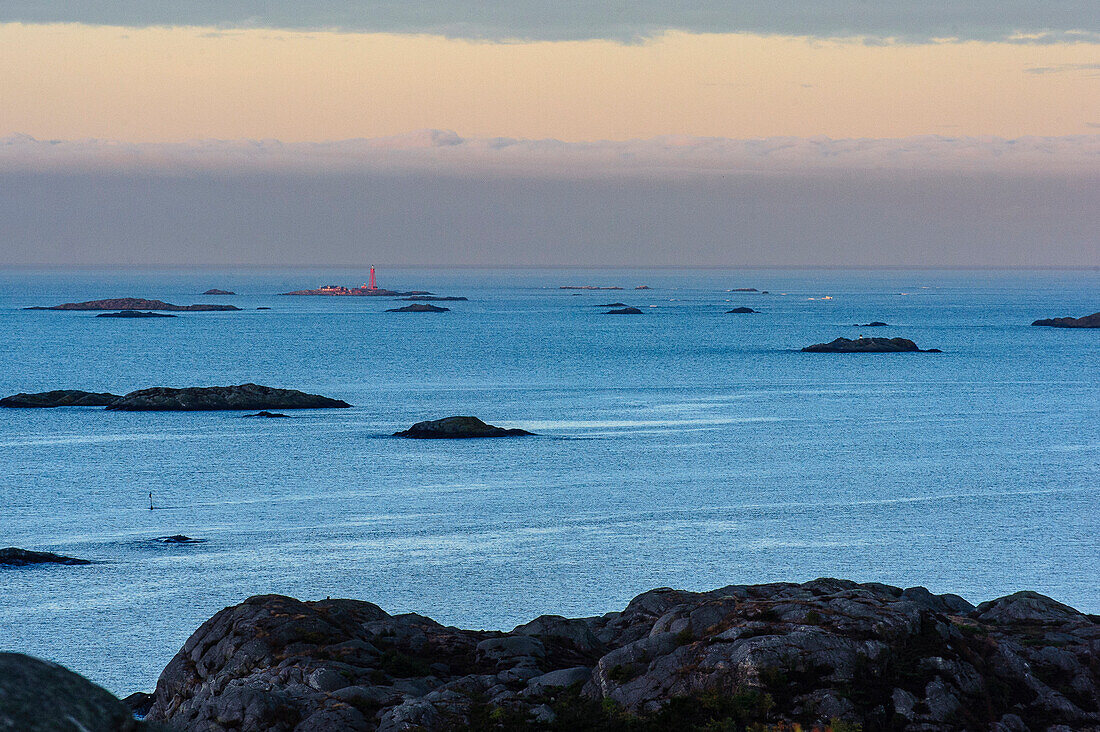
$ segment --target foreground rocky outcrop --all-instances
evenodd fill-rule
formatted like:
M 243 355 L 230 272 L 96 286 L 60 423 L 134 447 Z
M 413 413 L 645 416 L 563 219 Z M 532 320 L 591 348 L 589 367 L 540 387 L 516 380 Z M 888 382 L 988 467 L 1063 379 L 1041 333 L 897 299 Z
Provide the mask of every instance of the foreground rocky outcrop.
M 40 393 L 20 393 L 0 399 L 0 407 L 17 408 L 49 408 L 69 406 L 93 407 L 109 406 L 122 397 L 108 393 L 95 393 L 77 390 L 54 390 Z
M 930 349 L 922 351 L 912 340 L 901 338 L 888 338 L 876 337 L 851 339 L 840 337 L 828 343 L 819 343 L 800 349 L 804 352 L 848 353 L 879 353 L 912 352 L 941 353 L 940 349 Z
M 304 409 L 347 408 L 352 406 L 344 401 L 290 389 L 280 389 L 250 383 L 235 386 L 174 388 L 157 387 L 133 391 L 119 398 L 106 408 L 110 410 L 135 411 L 182 411 Z
M 92 563 L 88 560 L 70 557 L 47 552 L 32 551 L 13 547 L 0 549 L 0 565 L 13 566 L 23 566 L 41 564 L 84 565 Z
M 302 601 L 280 596 L 259 596 L 219 612 L 192 635 L 160 676 L 148 718 L 198 732 L 323 732 L 339 730 L 686 730 L 791 729 L 795 723 L 853 730 L 1100 730 L 1100 622 L 1042 595 L 1025 591 L 974 607 L 956 595 L 823 578 L 806 584 L 734 585 L 702 594 L 661 588 L 639 595 L 620 613 L 576 619 L 544 615 L 507 633 L 449 628 L 416 614 L 391 616 L 370 602 L 347 600 Z
M 454 416 L 441 419 L 417 422 L 407 430 L 395 432 L 393 436 L 420 439 L 444 439 L 528 436 L 534 434 L 521 429 L 507 429 L 488 424 L 476 417 L 468 416 Z
M 0 653 L 0 730 L 15 732 L 134 732 L 154 729 L 135 720 L 128 706 L 105 690 L 77 674 L 59 665 L 16 653 Z
M 1067 317 L 1061 317 L 1049 319 L 1043 319 L 1037 320 L 1032 323 L 1033 326 L 1044 326 L 1060 328 L 1100 328 L 1100 312 L 1092 314 L 1080 317 L 1081 318 Z
M 71 310 L 80 311 L 105 310 L 186 311 L 190 312 L 201 311 L 237 311 L 241 309 L 232 305 L 204 304 L 195 304 L 183 306 L 167 303 L 163 301 L 138 298 L 113 298 L 111 299 L 97 300 L 74 303 L 66 303 L 53 306 L 38 306 L 23 308 L 27 310 Z

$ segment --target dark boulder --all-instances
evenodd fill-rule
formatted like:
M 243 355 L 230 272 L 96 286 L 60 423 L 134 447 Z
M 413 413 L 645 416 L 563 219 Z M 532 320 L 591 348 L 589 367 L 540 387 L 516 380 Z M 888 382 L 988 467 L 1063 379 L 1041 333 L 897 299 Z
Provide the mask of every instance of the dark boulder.
M 288 389 L 281 389 L 253 384 L 243 384 L 238 386 L 174 388 L 158 387 L 134 391 L 127 394 L 107 407 L 112 410 L 133 411 L 180 411 L 298 409 L 347 408 L 352 406 L 344 401 Z
M 912 340 L 901 338 L 880 338 L 876 337 L 868 338 L 849 339 L 841 337 L 829 343 L 819 343 L 800 349 L 805 352 L 846 353 L 883 353 L 906 352 L 922 352 Z M 935 348 L 923 352 L 934 353 L 941 352 Z
M 726 314 L 757 314 L 760 312 L 751 308 L 745 307 L 739 307 L 726 311 Z
M 151 729 L 134 719 L 131 708 L 108 692 L 79 675 L 59 665 L 17 653 L 0 653 L 0 729 L 15 732 L 134 732 Z
M 41 564 L 84 565 L 91 564 L 92 561 L 50 553 L 26 550 L 13 547 L 0 549 L 0 565 L 13 566 L 23 566 Z
M 436 420 L 424 421 L 415 424 L 407 430 L 396 432 L 393 436 L 422 439 L 482 438 L 491 437 L 526 436 L 534 434 L 521 429 L 507 429 L 490 425 L 475 417 L 469 416 L 455 416 Z
M 94 393 L 76 390 L 56 390 L 40 393 L 20 393 L 0 399 L 0 407 L 17 408 L 48 408 L 72 406 L 89 407 L 109 406 L 122 398 L 117 395 L 106 393 Z
M 163 301 L 138 298 L 114 298 L 110 299 L 61 304 L 53 306 L 37 306 L 25 308 L 27 310 L 70 310 L 81 311 L 104 310 L 187 311 L 236 311 L 241 308 L 231 305 L 197 304 L 183 306 L 167 303 Z
M 418 303 L 398 308 L 387 309 L 386 312 L 403 313 L 437 313 L 450 312 L 449 308 L 436 306 L 426 303 Z
M 607 311 L 608 312 L 604 314 L 625 315 L 633 315 L 642 314 L 641 310 L 635 307 L 627 307 L 625 308 Z
M 1070 317 L 1061 317 L 1049 319 L 1043 319 L 1037 320 L 1032 323 L 1033 326 L 1044 326 L 1060 328 L 1100 328 L 1100 312 L 1078 318 Z
M 127 310 L 109 313 L 102 313 L 94 316 L 98 318 L 121 318 L 125 319 L 156 318 L 174 318 L 179 316 L 167 313 L 158 313 L 151 311 Z

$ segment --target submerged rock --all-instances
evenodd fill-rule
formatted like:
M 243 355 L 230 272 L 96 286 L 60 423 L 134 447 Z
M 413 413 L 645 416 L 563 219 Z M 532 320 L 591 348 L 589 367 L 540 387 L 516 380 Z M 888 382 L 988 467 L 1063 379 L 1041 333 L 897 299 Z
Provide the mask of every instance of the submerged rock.
M 0 653 L 0 729 L 15 732 L 134 732 L 151 729 L 134 718 L 130 708 L 110 693 L 79 675 L 59 665 L 17 653 Z
M 108 406 L 111 410 L 134 411 L 198 411 L 221 410 L 296 409 L 345 408 L 352 406 L 343 401 L 290 389 L 281 389 L 253 384 L 244 384 L 239 386 L 175 388 L 158 387 L 134 391 L 127 394 Z
M 178 316 L 167 313 L 158 313 L 151 311 L 129 310 L 125 310 L 111 313 L 102 313 L 94 316 L 98 318 L 174 318 Z
M 26 550 L 13 547 L 0 549 L 0 565 L 13 566 L 23 566 L 41 564 L 84 565 L 91 564 L 91 561 L 52 553 Z
M 0 407 L 17 408 L 49 408 L 70 406 L 91 407 L 110 406 L 122 397 L 108 393 L 94 393 L 77 390 L 54 390 L 40 393 L 20 393 L 0 399 Z
M 854 324 L 854 327 L 886 327 L 888 324 L 884 322 L 877 321 L 873 321 L 865 324 Z
M 23 308 L 27 310 L 75 310 L 79 311 L 96 310 L 194 311 L 236 311 L 241 309 L 232 305 L 198 304 L 183 306 L 167 303 L 163 301 L 138 298 L 115 298 L 74 303 L 68 303 L 52 306 L 38 306 Z
M 163 544 L 189 544 L 204 543 L 206 540 L 197 539 L 180 534 L 181 535 L 175 535 L 159 537 L 154 540 L 155 542 Z
M 608 303 L 599 305 L 595 305 L 594 307 L 607 307 L 616 308 L 627 307 L 625 303 L 617 302 L 612 303 Z
M 1081 318 L 1067 317 L 1061 317 L 1049 319 L 1043 319 L 1037 320 L 1032 323 L 1033 326 L 1044 326 L 1060 328 L 1100 328 L 1100 312 L 1092 314 L 1080 317 Z
M 759 311 L 755 311 L 754 309 L 746 307 L 739 307 L 726 311 L 726 314 L 759 314 Z
M 449 312 L 450 308 L 440 307 L 425 303 L 418 303 L 398 308 L 387 309 L 386 312 L 403 313 L 438 313 Z
M 625 308 L 607 311 L 608 312 L 604 314 L 627 315 L 631 315 L 642 314 L 641 310 L 635 307 L 625 307 Z
M 930 349 L 922 352 L 913 341 L 902 338 L 882 338 L 878 337 L 851 339 L 840 337 L 831 342 L 816 344 L 800 349 L 804 352 L 855 353 L 925 352 L 930 353 L 940 353 L 939 349 Z
M 415 613 L 392 616 L 370 602 L 347 600 L 305 602 L 273 595 L 255 597 L 218 613 L 195 632 L 161 674 L 148 718 L 206 732 L 457 729 L 604 730 L 648 730 L 845 727 L 921 731 L 1009 729 L 1096 729 L 1100 722 L 1100 670 L 1094 658 L 1100 632 L 1097 620 L 1035 593 L 1020 593 L 974 607 L 960 597 L 880 584 L 821 579 L 802 584 L 734 585 L 703 593 L 658 589 L 637 596 L 622 612 L 587 618 L 540 617 L 507 633 L 448 628 Z
M 475 417 L 469 416 L 455 416 L 437 420 L 425 421 L 414 424 L 407 430 L 396 432 L 393 436 L 422 439 L 479 438 L 496 437 L 525 436 L 534 434 L 521 429 L 507 429 L 490 425 Z

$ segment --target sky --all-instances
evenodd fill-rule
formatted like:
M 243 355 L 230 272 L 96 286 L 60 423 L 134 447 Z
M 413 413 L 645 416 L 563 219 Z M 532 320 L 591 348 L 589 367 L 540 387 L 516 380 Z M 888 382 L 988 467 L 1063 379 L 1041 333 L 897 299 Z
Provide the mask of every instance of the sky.
M 464 264 L 1096 266 L 1100 255 L 1100 5 L 1093 0 L 929 2 L 838 0 L 607 2 L 418 2 L 84 0 L 80 4 L 0 0 L 0 265 L 249 265 Z

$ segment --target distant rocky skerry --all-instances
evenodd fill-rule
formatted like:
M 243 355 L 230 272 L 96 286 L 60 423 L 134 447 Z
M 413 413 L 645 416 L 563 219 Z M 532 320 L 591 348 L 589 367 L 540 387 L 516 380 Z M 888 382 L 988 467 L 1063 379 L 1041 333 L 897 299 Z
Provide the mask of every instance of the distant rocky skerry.
M 228 296 L 235 295 L 238 294 L 232 291 L 224 290 L 216 288 L 212 288 L 202 293 L 204 295 L 215 295 Z
M 1059 328 L 1100 328 L 1100 312 L 1076 318 L 1072 317 L 1062 317 L 1036 320 L 1030 325 L 1035 326 L 1043 326 Z
M 883 338 L 879 337 L 851 339 L 840 337 L 828 343 L 819 343 L 800 349 L 805 352 L 840 353 L 886 353 L 909 352 L 941 353 L 940 349 L 932 349 L 922 350 L 913 341 L 903 338 Z
M 101 318 L 143 319 L 146 318 L 175 318 L 179 316 L 168 313 L 159 313 L 151 311 L 129 310 L 123 310 L 116 312 L 99 313 L 94 317 Z
M 159 387 L 137 390 L 122 396 L 105 393 L 94 393 L 72 390 L 62 390 L 32 394 L 22 393 L 0 399 L 0 407 L 19 408 L 46 408 L 66 406 L 103 406 L 110 410 L 131 411 L 185 411 L 301 409 L 347 408 L 352 406 L 344 401 L 290 389 L 281 389 L 249 383 L 235 386 L 174 388 Z
M 430 302 L 434 301 L 457 302 L 463 302 L 468 301 L 468 297 L 458 296 L 446 296 L 424 295 L 416 295 L 418 296 L 413 296 L 401 298 L 402 301 L 419 301 Z
M 391 308 L 386 310 L 386 312 L 395 313 L 439 313 L 450 312 L 449 308 L 432 305 L 428 303 L 415 303 L 410 305 L 397 308 Z
M 279 294 L 286 296 L 310 296 L 381 297 L 390 297 L 432 295 L 430 291 L 396 291 L 380 288 L 371 288 L 366 286 L 351 288 L 335 285 L 329 285 L 316 289 L 298 290 Z
M 117 311 L 132 310 L 181 312 L 224 311 L 237 311 L 241 309 L 233 305 L 213 304 L 195 304 L 183 306 L 167 303 L 163 301 L 138 298 L 114 298 L 74 303 L 65 303 L 53 306 L 36 306 L 24 308 L 26 310 L 49 310 L 82 311 L 111 310 Z
M 642 310 L 635 307 L 625 307 L 625 308 L 610 310 L 604 314 L 621 315 L 636 315 L 643 314 Z
M 22 566 L 42 564 L 81 565 L 91 564 L 92 561 L 45 552 L 27 550 L 14 547 L 0 549 L 0 565 L 15 566 Z M 1 724 L 0 729 L 4 729 Z
M 734 585 L 703 593 L 658 588 L 636 597 L 622 612 L 576 619 L 546 614 L 507 632 L 449 628 L 417 614 L 391 615 L 372 603 L 355 600 L 302 601 L 278 595 L 257 596 L 218 612 L 192 635 L 160 675 L 146 719 L 187 732 L 325 732 L 339 730 L 718 730 L 820 728 L 935 732 L 953 730 L 1100 730 L 1100 670 L 1095 650 L 1100 640 L 1099 620 L 1034 592 L 1019 592 L 975 607 L 961 597 L 871 583 L 821 579 L 802 584 Z M 148 696 L 134 695 L 134 704 L 149 704 Z M 48 711 L 49 699 L 37 700 Z
M 759 314 L 759 312 L 751 308 L 745 307 L 739 307 L 726 311 L 726 314 Z
M 507 429 L 488 424 L 476 417 L 468 416 L 453 416 L 441 419 L 425 421 L 416 423 L 406 430 L 397 432 L 392 436 L 419 439 L 449 439 L 529 436 L 533 433 L 520 429 Z
M 887 323 L 879 321 L 873 321 L 868 323 L 862 324 L 854 324 L 854 327 L 887 327 L 888 325 Z
M 77 390 L 54 390 L 40 393 L 22 393 L 0 398 L 0 407 L 15 408 L 48 408 L 72 406 L 85 407 L 103 407 L 111 405 L 122 397 L 118 395 L 107 393 L 95 393 Z

